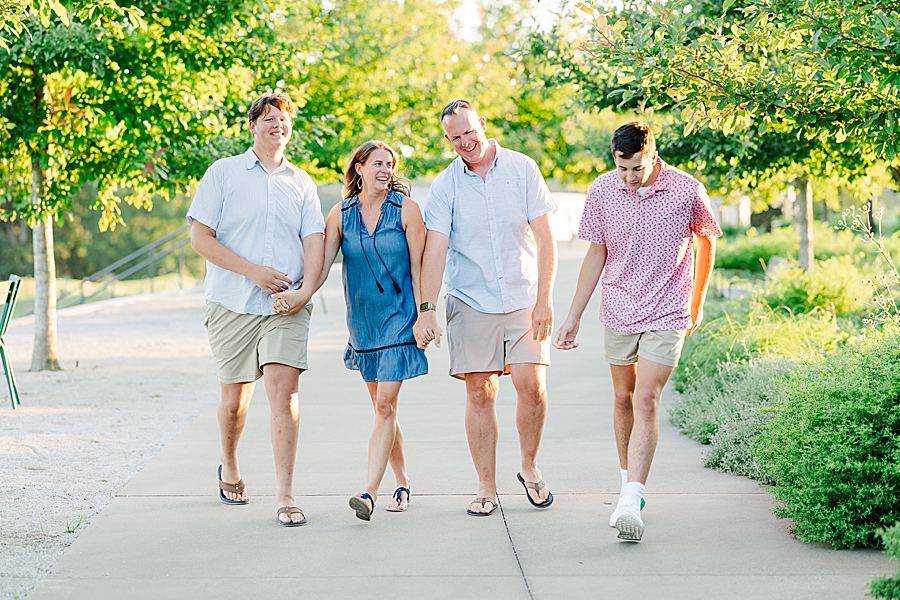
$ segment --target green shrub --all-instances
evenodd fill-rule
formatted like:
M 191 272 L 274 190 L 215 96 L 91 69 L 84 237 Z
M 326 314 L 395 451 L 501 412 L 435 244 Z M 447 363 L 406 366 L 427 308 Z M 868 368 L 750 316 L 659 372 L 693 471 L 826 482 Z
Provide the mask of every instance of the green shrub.
M 808 271 L 796 266 L 782 265 L 767 270 L 767 279 L 761 291 L 762 299 L 772 308 L 784 308 L 795 314 L 808 312 L 816 308 L 825 308 L 839 315 L 861 314 L 867 308 L 863 303 L 871 298 L 871 289 L 862 282 L 867 276 L 850 256 L 831 258 L 817 262 L 816 268 Z
M 799 235 L 797 230 L 791 227 L 783 227 L 768 233 L 761 233 L 752 228 L 742 233 L 721 238 L 717 245 L 716 254 L 716 268 L 743 270 L 761 273 L 772 257 L 776 256 L 792 262 L 796 262 L 799 251 Z M 818 260 L 824 260 L 836 256 L 848 256 L 868 263 L 877 261 L 878 250 L 874 245 L 862 243 L 862 235 L 846 229 L 837 231 L 827 223 L 815 222 L 813 240 L 815 255 Z M 900 246 L 900 231 L 885 239 L 886 247 L 896 256 Z
M 774 230 L 770 233 L 759 234 L 756 229 L 750 228 L 745 234 L 721 239 L 717 244 L 716 253 L 716 267 L 724 269 L 736 269 L 757 272 L 764 272 L 764 264 L 768 264 L 772 256 L 778 256 L 793 261 L 799 252 L 799 240 L 797 232 L 789 227 Z
M 711 447 L 704 458 L 704 466 L 753 478 L 765 483 L 770 483 L 752 450 L 754 439 L 764 424 L 770 419 L 777 404 L 785 401 L 784 378 L 796 366 L 793 360 L 781 358 L 768 357 L 750 361 L 722 363 L 714 375 L 702 375 L 679 396 L 670 409 L 670 421 L 684 433 Z
M 877 578 L 870 583 L 870 593 L 873 597 L 894 600 L 900 599 L 900 572 L 897 577 L 881 577 Z M 883 542 L 885 554 L 897 560 L 900 560 L 900 522 L 885 530 L 879 530 L 877 534 Z
M 810 312 L 795 315 L 783 308 L 774 309 L 757 297 L 746 299 L 708 303 L 708 310 L 702 326 L 695 334 L 686 339 L 679 365 L 672 377 L 676 390 L 685 391 L 691 381 L 703 374 L 714 375 L 720 363 L 749 360 L 764 355 L 801 358 L 820 355 L 824 352 L 834 350 L 848 341 L 856 331 L 842 324 L 832 312 L 816 308 Z
M 827 542 L 838 548 L 874 545 L 876 531 L 900 521 L 900 334 L 893 332 L 882 335 L 871 334 L 864 343 L 850 346 L 825 356 L 821 361 L 802 364 L 786 382 L 787 402 L 778 406 L 772 418 L 757 437 L 753 451 L 761 462 L 766 476 L 776 483 L 773 490 L 780 505 L 775 510 L 777 516 L 792 519 L 796 533 L 801 540 Z

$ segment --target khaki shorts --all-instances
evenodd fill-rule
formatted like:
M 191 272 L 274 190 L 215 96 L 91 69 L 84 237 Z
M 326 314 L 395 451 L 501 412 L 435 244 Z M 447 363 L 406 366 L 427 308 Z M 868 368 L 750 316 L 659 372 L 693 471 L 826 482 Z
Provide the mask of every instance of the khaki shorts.
M 488 314 L 477 311 L 458 298 L 448 295 L 446 302 L 447 326 L 447 338 L 449 342 L 450 366 L 450 375 L 459 379 L 465 379 L 465 373 L 497 372 L 503 375 L 510 374 L 509 365 L 523 363 L 550 365 L 549 339 L 539 342 L 533 339 L 531 315 L 533 308 L 526 308 L 504 314 Z
M 686 330 L 667 330 L 653 331 L 631 334 L 616 332 L 603 326 L 604 338 L 604 351 L 606 360 L 613 365 L 625 366 L 635 363 L 639 357 L 674 368 L 678 363 L 686 334 Z
M 298 368 L 301 372 L 307 370 L 307 345 L 310 319 L 312 308 L 309 304 L 296 314 L 290 316 L 241 314 L 233 312 L 215 303 L 207 302 L 205 326 L 208 330 L 209 341 L 216 362 L 218 379 L 223 384 L 253 382 L 263 375 L 262 367 L 267 364 L 276 363 Z

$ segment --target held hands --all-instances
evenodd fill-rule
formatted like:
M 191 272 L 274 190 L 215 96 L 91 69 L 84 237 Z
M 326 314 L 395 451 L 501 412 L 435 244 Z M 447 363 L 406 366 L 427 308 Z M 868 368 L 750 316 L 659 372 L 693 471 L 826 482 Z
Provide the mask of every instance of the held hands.
M 555 348 L 563 350 L 567 350 L 577 348 L 578 344 L 575 339 L 580 326 L 580 320 L 573 317 L 568 317 L 557 332 L 556 336 L 553 342 Z
M 417 347 L 425 350 L 431 341 L 435 342 L 436 347 L 441 348 L 441 342 L 442 330 L 438 324 L 435 310 L 428 310 L 420 313 L 414 326 L 413 331 L 417 343 Z
M 289 290 L 271 295 L 274 300 L 272 307 L 275 312 L 282 315 L 292 315 L 297 313 L 304 308 L 310 299 L 306 294 L 302 293 L 301 290 Z
M 255 285 L 270 295 L 287 290 L 293 283 L 286 274 L 271 267 L 256 265 L 252 272 L 248 277 Z

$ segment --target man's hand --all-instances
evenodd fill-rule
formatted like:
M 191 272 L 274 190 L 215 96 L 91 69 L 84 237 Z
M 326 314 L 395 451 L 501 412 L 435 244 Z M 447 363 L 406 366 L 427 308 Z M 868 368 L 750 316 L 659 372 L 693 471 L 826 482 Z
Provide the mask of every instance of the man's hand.
M 575 340 L 576 336 L 580 326 L 580 319 L 569 316 L 564 322 L 558 331 L 553 342 L 554 347 L 558 349 L 565 350 L 573 349 L 579 347 Z
M 691 326 L 687 330 L 686 335 L 689 336 L 701 325 L 703 318 L 703 306 L 701 305 L 697 307 L 692 307 L 691 313 L 692 313 L 691 317 L 692 321 Z
M 300 290 L 290 290 L 273 294 L 274 301 L 272 307 L 275 312 L 284 315 L 292 315 L 297 313 L 304 308 L 311 298 L 307 296 Z
M 551 337 L 554 315 L 552 303 L 548 302 L 544 303 L 538 302 L 535 306 L 532 313 L 532 319 L 533 339 L 542 342 Z
M 413 331 L 417 344 L 420 349 L 425 349 L 431 341 L 435 342 L 436 347 L 440 348 L 440 343 L 442 334 L 442 330 L 438 324 L 435 311 L 430 310 L 419 313 L 418 319 L 414 325 Z
M 293 283 L 288 277 L 286 273 L 281 272 L 271 267 L 255 265 L 248 277 L 254 284 L 268 294 L 273 295 L 288 290 Z

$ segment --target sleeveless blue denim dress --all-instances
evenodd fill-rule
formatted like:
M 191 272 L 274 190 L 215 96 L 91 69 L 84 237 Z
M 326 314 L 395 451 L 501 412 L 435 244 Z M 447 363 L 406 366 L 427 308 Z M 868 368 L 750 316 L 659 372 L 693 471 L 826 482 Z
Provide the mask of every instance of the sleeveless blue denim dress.
M 381 208 L 381 216 L 372 235 L 366 229 L 359 207 L 359 201 L 356 195 L 342 201 L 342 270 L 349 340 L 344 352 L 344 364 L 349 369 L 359 371 L 366 382 L 407 380 L 428 373 L 428 365 L 424 350 L 417 348 L 413 333 L 413 327 L 418 315 L 410 274 L 409 251 L 402 223 L 402 195 L 390 190 Z

